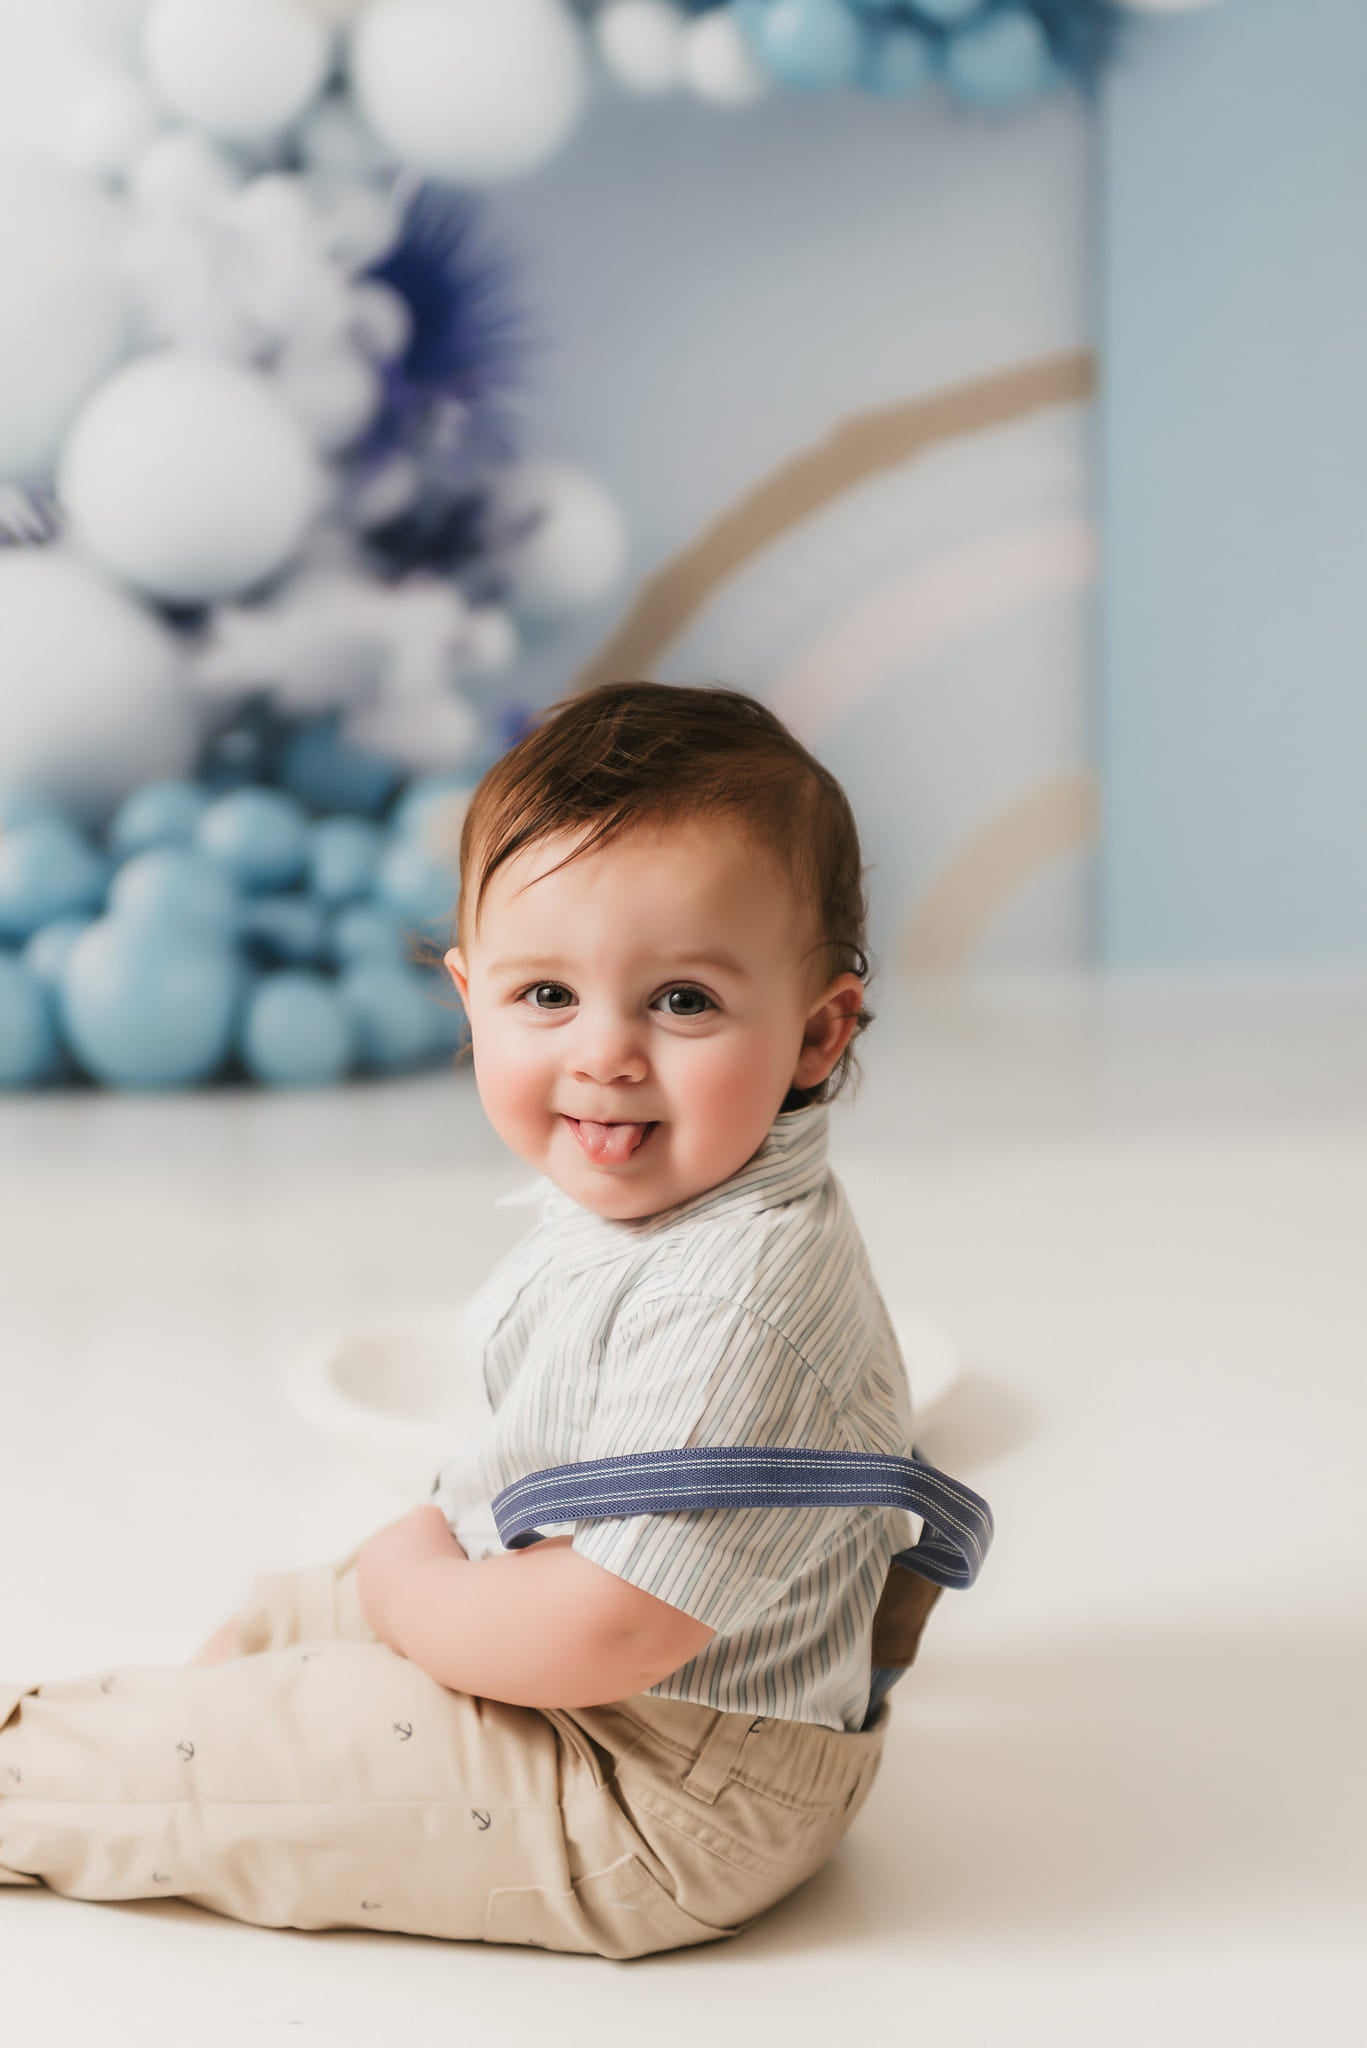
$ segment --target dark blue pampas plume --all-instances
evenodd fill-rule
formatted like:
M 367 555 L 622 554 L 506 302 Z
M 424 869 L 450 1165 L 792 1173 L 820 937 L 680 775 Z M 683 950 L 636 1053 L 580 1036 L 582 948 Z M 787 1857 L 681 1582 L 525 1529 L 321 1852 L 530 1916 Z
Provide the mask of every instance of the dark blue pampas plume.
M 394 370 L 395 403 L 404 404 L 451 396 L 473 406 L 495 397 L 515 383 L 527 342 L 524 320 L 509 298 L 510 266 L 478 246 L 479 216 L 475 203 L 463 192 L 424 183 L 410 202 L 399 244 L 371 275 L 401 293 L 412 313 L 415 327 L 408 349 Z
M 359 488 L 395 453 L 409 457 L 421 473 L 421 486 L 414 504 L 368 537 L 369 544 L 399 573 L 421 567 L 452 571 L 478 551 L 477 514 L 483 480 L 492 468 L 516 455 L 516 434 L 510 402 L 532 348 L 525 317 L 511 294 L 509 263 L 479 246 L 479 209 L 467 193 L 424 183 L 409 203 L 399 244 L 369 275 L 400 293 L 412 313 L 413 333 L 404 354 L 384 368 L 384 399 L 374 423 L 352 458 L 353 477 Z

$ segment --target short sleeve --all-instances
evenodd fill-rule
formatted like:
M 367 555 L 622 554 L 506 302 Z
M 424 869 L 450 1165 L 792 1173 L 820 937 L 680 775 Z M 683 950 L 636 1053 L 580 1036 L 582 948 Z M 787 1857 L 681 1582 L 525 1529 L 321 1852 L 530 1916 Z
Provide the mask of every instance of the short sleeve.
M 597 1401 L 579 1456 L 590 1459 L 693 1446 L 763 1445 L 846 1451 L 852 1448 L 834 1403 L 819 1376 L 782 1333 L 746 1306 L 704 1294 L 674 1294 L 653 1299 L 619 1318 L 602 1358 Z M 865 1506 L 730 1507 L 611 1517 L 574 1524 L 574 1552 L 727 1635 L 756 1621 L 874 1510 Z

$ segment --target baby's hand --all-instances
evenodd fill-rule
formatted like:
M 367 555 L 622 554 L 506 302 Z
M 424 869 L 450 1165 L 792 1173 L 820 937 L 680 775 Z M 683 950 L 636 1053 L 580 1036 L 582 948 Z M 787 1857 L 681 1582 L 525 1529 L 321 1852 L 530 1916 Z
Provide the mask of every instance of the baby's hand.
M 441 1508 L 425 1503 L 374 1534 L 358 1551 L 356 1562 L 358 1596 L 365 1618 L 378 1637 L 391 1648 L 398 1649 L 389 1620 L 390 1595 L 395 1584 L 415 1563 L 437 1558 L 456 1558 L 468 1561 L 467 1552 L 451 1532 Z

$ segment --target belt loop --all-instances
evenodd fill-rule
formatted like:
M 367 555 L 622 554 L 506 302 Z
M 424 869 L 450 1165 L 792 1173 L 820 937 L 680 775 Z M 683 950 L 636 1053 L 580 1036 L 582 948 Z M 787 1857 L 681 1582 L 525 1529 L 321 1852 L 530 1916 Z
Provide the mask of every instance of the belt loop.
M 763 1724 L 762 1719 L 719 1709 L 716 1720 L 704 1740 L 693 1764 L 681 1781 L 683 1788 L 704 1803 L 713 1804 L 732 1774 L 744 1743 L 753 1730 Z

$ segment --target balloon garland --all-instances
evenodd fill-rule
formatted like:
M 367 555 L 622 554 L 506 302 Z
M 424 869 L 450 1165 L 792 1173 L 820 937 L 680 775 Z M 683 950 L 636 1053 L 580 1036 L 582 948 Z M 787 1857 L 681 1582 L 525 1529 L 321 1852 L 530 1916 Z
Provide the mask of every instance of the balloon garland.
M 1068 80 L 1086 90 L 1116 46 L 1119 0 L 121 0 L 127 46 L 76 95 L 50 150 L 0 152 L 0 1086 L 86 1079 L 113 1087 L 176 1087 L 231 1077 L 296 1086 L 423 1065 L 468 1042 L 464 1012 L 425 960 L 456 898 L 459 828 L 470 787 L 526 726 L 529 707 L 506 703 L 482 714 L 468 684 L 509 667 L 524 639 L 609 591 L 626 561 L 621 514 L 592 476 L 520 453 L 512 409 L 525 337 L 504 263 L 483 246 L 477 190 L 543 166 L 583 118 L 596 79 L 638 95 L 685 90 L 720 108 L 744 108 L 774 89 L 910 95 L 936 86 L 974 109 L 1008 110 Z M 1160 12 L 1184 0 L 1127 0 Z
M 1088 93 L 1118 47 L 1126 11 L 1164 11 L 1204 4 L 1206 0 L 582 0 L 602 63 L 612 78 L 629 92 L 651 95 L 682 88 L 719 105 L 745 106 L 761 98 L 774 86 L 810 92 L 849 87 L 887 96 L 907 96 L 938 86 L 962 105 L 988 111 L 1014 108 L 1068 81 Z

